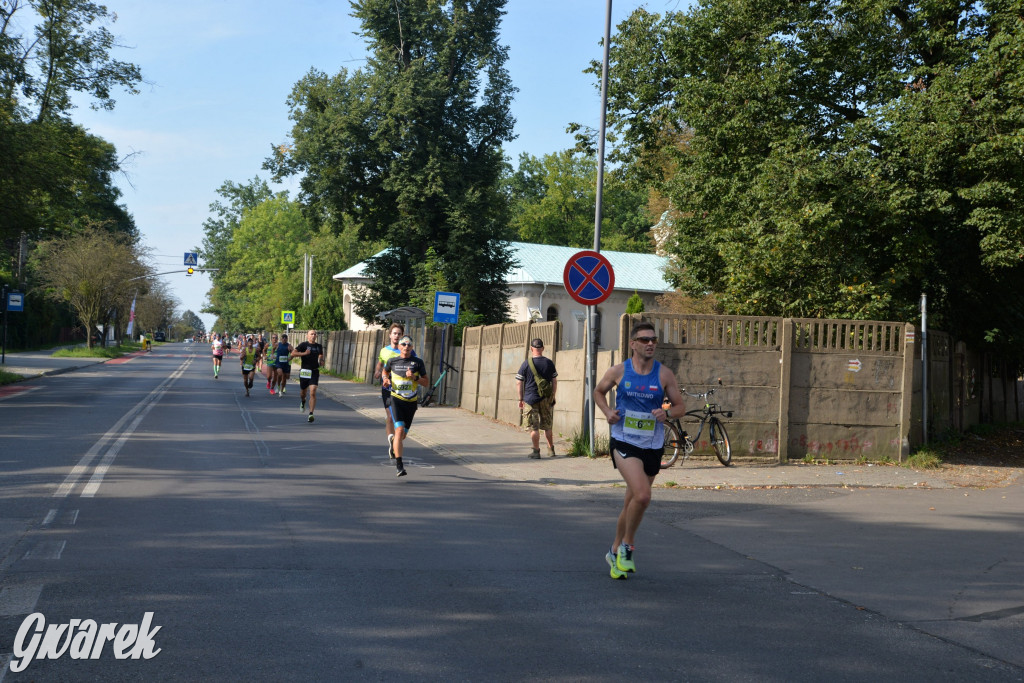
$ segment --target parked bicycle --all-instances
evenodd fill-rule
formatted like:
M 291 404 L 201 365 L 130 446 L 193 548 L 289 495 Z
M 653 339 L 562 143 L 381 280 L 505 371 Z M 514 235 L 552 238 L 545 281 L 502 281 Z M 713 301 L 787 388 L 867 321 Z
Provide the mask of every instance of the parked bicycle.
M 715 393 L 715 389 L 710 389 L 705 393 L 690 393 L 683 390 L 683 394 L 705 401 L 702 408 L 688 411 L 682 417 L 665 420 L 664 451 L 661 466 L 662 470 L 670 467 L 682 457 L 683 463 L 692 454 L 702 435 L 706 424 L 708 428 L 708 438 L 718 460 L 725 466 L 731 465 L 731 445 L 726 429 L 718 416 L 729 418 L 733 417 L 733 410 L 725 411 L 716 403 L 710 403 L 710 397 Z M 690 436 L 684 428 L 681 421 L 684 416 L 698 420 L 697 434 Z
M 453 366 L 442 360 L 441 364 L 443 371 L 430 388 L 428 392 L 420 396 L 418 402 L 420 406 L 425 407 L 429 406 L 433 402 L 435 392 L 449 371 L 458 373 L 458 370 Z

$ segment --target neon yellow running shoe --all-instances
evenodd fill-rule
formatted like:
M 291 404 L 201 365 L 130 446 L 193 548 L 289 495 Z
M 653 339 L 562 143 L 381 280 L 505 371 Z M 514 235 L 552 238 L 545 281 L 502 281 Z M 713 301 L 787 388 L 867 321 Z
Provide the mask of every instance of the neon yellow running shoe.
M 632 556 L 634 548 L 623 543 L 619 546 L 616 558 L 616 566 L 620 571 L 632 573 L 636 571 Z
M 606 553 L 606 560 L 610 567 L 610 575 L 612 579 L 623 580 L 627 579 L 627 573 L 619 570 L 616 565 L 616 556 L 610 551 Z

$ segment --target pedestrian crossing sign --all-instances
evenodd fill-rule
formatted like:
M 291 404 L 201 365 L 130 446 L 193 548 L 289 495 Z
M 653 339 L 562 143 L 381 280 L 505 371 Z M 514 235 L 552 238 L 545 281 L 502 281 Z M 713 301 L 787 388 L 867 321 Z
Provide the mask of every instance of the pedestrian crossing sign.
M 198 252 L 184 252 L 184 266 L 198 266 Z
M 293 324 L 295 316 L 295 311 L 287 311 L 283 310 L 281 314 L 281 324 Z

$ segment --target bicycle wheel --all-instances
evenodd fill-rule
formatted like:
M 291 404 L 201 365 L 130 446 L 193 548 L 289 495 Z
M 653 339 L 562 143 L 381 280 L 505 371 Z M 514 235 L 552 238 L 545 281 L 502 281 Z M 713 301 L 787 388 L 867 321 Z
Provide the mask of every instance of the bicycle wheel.
M 668 422 L 664 422 L 664 447 L 661 465 L 661 469 L 666 469 L 672 466 L 676 462 L 680 455 L 685 453 L 683 439 L 673 423 Z
M 731 465 L 731 447 L 728 435 L 723 424 L 716 418 L 711 418 L 709 426 L 709 436 L 716 455 L 720 462 L 725 466 Z

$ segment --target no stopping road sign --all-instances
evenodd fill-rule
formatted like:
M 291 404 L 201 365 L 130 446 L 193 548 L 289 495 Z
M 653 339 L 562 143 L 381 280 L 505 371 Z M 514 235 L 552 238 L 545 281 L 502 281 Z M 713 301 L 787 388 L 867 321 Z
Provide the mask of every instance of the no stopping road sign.
M 609 297 L 614 288 L 614 273 L 611 263 L 600 253 L 593 251 L 582 251 L 573 255 L 567 262 L 563 272 L 563 282 L 566 290 L 572 298 L 580 304 L 589 306 L 599 304 Z

